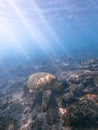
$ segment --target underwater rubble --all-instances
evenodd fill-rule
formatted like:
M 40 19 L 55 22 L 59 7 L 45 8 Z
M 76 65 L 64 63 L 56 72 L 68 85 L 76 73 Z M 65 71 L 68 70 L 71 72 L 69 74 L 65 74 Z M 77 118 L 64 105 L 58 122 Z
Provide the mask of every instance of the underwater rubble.
M 3 96 L 1 96 L 0 101 L 0 130 L 98 130 L 98 59 L 93 59 L 95 60 L 81 61 L 80 61 L 76 64 L 71 66 L 72 62 L 68 63 L 61 63 L 61 65 L 59 60 L 56 61 L 56 64 L 54 64 L 54 69 L 53 67 L 51 68 L 59 72 L 52 73 L 52 70 L 47 72 L 47 71 L 42 72 L 42 71 L 35 73 L 32 74 L 25 85 L 24 86 L 22 90 L 16 92 L 9 93 Z M 57 64 L 58 66 L 55 65 Z

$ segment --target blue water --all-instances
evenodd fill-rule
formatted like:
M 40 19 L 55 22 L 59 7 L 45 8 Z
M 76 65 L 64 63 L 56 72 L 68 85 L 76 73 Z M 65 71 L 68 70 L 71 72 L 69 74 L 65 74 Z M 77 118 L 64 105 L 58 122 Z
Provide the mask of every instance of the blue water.
M 20 60 L 22 59 L 27 60 L 31 60 L 32 57 L 37 58 L 35 57 L 41 58 L 48 56 L 46 57 L 52 58 L 54 55 L 61 56 L 69 55 L 75 58 L 80 57 L 81 59 L 96 58 L 98 57 L 98 0 L 87 0 L 83 1 L 79 0 L 28 0 L 30 1 L 24 0 L 1 0 L 0 3 L 0 63 L 5 64 L 5 60 L 11 59 L 10 63 L 14 61 L 11 60 Z

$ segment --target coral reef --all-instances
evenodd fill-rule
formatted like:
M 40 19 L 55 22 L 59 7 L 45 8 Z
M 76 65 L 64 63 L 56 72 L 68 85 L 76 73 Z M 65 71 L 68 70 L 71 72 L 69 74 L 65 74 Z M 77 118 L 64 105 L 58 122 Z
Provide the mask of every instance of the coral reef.
M 28 78 L 27 83 L 23 89 L 14 94 L 9 93 L 5 95 L 0 98 L 0 130 L 89 130 L 97 130 L 98 128 L 98 67 L 98 60 L 89 60 L 91 61 L 81 62 L 81 64 L 78 64 L 78 69 L 75 68 L 71 70 L 67 68 L 64 72 L 64 70 L 58 73 L 55 73 L 56 77 L 52 74 L 44 72 L 34 73 Z

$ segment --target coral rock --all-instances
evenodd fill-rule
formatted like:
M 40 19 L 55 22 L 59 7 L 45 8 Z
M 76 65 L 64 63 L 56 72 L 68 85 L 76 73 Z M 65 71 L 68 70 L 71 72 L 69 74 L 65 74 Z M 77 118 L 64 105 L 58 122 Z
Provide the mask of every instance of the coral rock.
M 56 80 L 56 77 L 53 75 L 48 73 L 42 72 L 34 74 L 32 74 L 29 78 L 27 84 L 27 88 L 30 90 L 35 90 L 42 89 L 45 90 L 43 89 L 47 90 L 48 88 L 52 88 Z

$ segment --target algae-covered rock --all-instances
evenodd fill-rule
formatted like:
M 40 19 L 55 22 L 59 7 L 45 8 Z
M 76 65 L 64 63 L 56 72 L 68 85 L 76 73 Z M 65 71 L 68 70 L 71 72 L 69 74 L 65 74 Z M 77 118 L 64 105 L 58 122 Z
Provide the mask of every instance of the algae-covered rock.
M 43 112 L 46 112 L 48 109 L 50 102 L 50 100 L 52 93 L 50 90 L 46 90 L 43 94 L 42 100 L 42 104 Z
M 69 106 L 68 107 L 65 113 L 63 114 L 62 119 L 64 120 L 64 124 L 62 125 L 68 126 L 79 127 L 83 126 L 81 127 L 89 127 L 89 128 L 93 126 L 94 127 L 96 128 L 98 125 L 98 105 L 97 103 L 98 99 L 98 95 L 94 94 L 88 94 L 86 95 L 82 97 L 81 97 L 79 101 Z
M 39 89 L 43 90 L 46 90 L 50 88 L 53 88 L 56 80 L 56 77 L 53 75 L 48 73 L 42 72 L 38 73 L 36 73 L 31 75 L 28 80 L 27 83 L 27 88 L 30 90 L 41 90 Z

